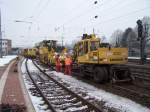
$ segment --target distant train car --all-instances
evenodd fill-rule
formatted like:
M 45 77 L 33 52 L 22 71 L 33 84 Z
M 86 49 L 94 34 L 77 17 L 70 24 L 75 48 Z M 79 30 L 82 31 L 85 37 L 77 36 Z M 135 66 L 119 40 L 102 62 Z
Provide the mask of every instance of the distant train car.
M 27 58 L 33 58 L 31 59 L 36 58 L 36 53 L 37 49 L 35 48 L 26 48 L 28 49 L 24 49 L 23 52 L 23 56 Z
M 37 56 L 36 56 L 42 63 L 53 66 L 55 65 L 55 60 L 56 62 L 55 58 L 57 54 L 59 54 L 61 59 L 62 64 L 63 64 L 65 57 L 66 52 L 67 54 L 67 50 L 66 48 L 59 45 L 57 45 L 57 41 L 55 40 L 43 40 L 43 41 L 39 43 L 36 45 L 38 49 L 37 52 Z
M 56 42 L 55 40 L 45 40 L 39 43 L 39 50 L 38 48 L 39 52 L 39 59 L 42 63 L 47 64 L 49 64 L 54 65 L 55 63 L 55 56 Z

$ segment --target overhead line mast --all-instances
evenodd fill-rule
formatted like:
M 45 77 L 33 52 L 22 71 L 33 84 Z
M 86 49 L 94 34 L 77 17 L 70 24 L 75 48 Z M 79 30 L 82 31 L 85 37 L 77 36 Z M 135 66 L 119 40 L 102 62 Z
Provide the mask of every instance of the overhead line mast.
M 1 24 L 1 8 L 0 10 L 0 58 L 2 58 L 2 37 Z

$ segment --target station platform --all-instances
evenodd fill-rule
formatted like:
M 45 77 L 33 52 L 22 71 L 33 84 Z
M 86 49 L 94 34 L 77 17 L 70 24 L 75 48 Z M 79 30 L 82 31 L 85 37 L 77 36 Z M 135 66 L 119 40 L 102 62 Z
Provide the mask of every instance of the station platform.
M 0 77 L 0 112 L 35 112 L 31 102 L 28 94 L 26 89 L 24 85 L 24 83 L 21 72 L 21 63 L 20 61 L 12 60 L 7 67 L 1 67 L 0 72 L 1 73 L 2 73 Z
M 1 78 L 1 77 L 6 69 L 7 67 L 7 65 L 3 66 L 1 66 L 0 69 L 0 80 Z

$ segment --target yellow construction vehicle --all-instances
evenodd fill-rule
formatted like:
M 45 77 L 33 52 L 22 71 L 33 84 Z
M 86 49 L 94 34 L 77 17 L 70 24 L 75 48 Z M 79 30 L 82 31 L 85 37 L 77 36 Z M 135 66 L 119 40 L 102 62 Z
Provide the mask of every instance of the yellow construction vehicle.
M 107 43 L 101 43 L 101 42 L 100 38 L 97 38 L 95 34 L 87 35 L 88 34 L 83 34 L 82 40 L 75 44 L 74 49 L 74 53 L 73 58 L 75 63 L 77 63 L 77 66 L 75 67 L 78 67 L 80 71 L 82 76 L 84 76 L 89 75 L 93 77 L 96 82 L 100 82 L 100 83 L 109 81 L 113 82 L 117 82 L 128 81 L 132 80 L 131 76 L 130 75 L 130 71 L 128 67 L 124 65 L 127 63 L 128 52 L 128 48 L 112 47 Z
M 38 49 L 34 48 L 26 48 L 25 50 L 24 48 L 23 55 L 27 58 L 33 58 L 31 59 L 36 58 L 36 50 Z
M 51 64 L 51 65 L 55 63 L 55 57 L 54 59 L 55 54 L 55 50 L 54 50 L 56 47 L 56 41 L 54 40 L 45 40 L 39 43 L 39 58 L 42 63 L 47 64 Z

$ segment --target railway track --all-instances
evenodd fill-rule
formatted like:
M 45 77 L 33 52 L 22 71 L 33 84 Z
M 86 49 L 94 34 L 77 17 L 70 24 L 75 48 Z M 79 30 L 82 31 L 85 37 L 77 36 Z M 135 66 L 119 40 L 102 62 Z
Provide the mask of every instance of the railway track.
M 86 79 L 80 78 L 81 80 L 85 80 L 85 82 L 86 82 L 97 87 L 101 89 L 103 89 L 109 92 L 111 92 L 115 94 L 117 94 L 121 96 L 129 98 L 140 103 L 149 107 L 150 101 L 150 90 L 149 85 L 142 85 L 142 83 L 140 82 L 138 82 L 140 84 L 136 84 L 138 83 L 133 81 L 132 83 L 127 83 L 123 84 L 125 83 L 109 84 L 111 83 L 103 84 L 98 84 L 94 83 L 92 79 L 90 78 L 91 79 L 87 81 Z M 73 74 L 77 75 L 81 74 L 74 71 Z M 134 76 L 135 76 L 139 77 L 138 76 L 135 72 L 134 70 L 133 74 L 134 72 Z M 147 77 L 144 81 L 147 80 L 149 81 Z M 143 76 L 141 73 L 142 76 L 141 77 L 143 81 Z M 142 70 L 144 73 L 146 72 Z M 140 78 L 140 75 L 139 76 Z
M 144 98 L 145 99 L 149 99 L 150 102 L 150 91 L 142 88 L 143 87 L 140 87 L 134 84 L 116 84 L 111 86 L 113 87 L 120 90 L 128 92 L 130 94 L 138 96 L 136 97 L 141 97 L 141 99 Z M 138 91 L 137 89 L 138 87 Z
M 33 63 L 37 68 L 40 72 L 40 74 L 33 74 L 29 71 L 27 63 L 27 59 L 26 61 L 26 66 L 27 72 L 35 87 L 38 92 L 48 106 L 48 110 L 49 109 L 53 112 L 63 111 L 64 112 L 103 112 L 101 108 L 92 104 L 91 102 L 86 99 L 85 99 L 78 95 L 80 93 L 76 93 L 72 91 L 67 87 L 66 87 L 60 82 L 59 82 L 51 77 L 42 70 L 33 62 Z
M 138 67 L 140 66 L 136 66 L 132 65 L 134 66 L 129 65 L 131 72 L 132 75 L 137 79 L 141 79 L 145 81 L 150 82 L 150 67 L 144 66 Z

